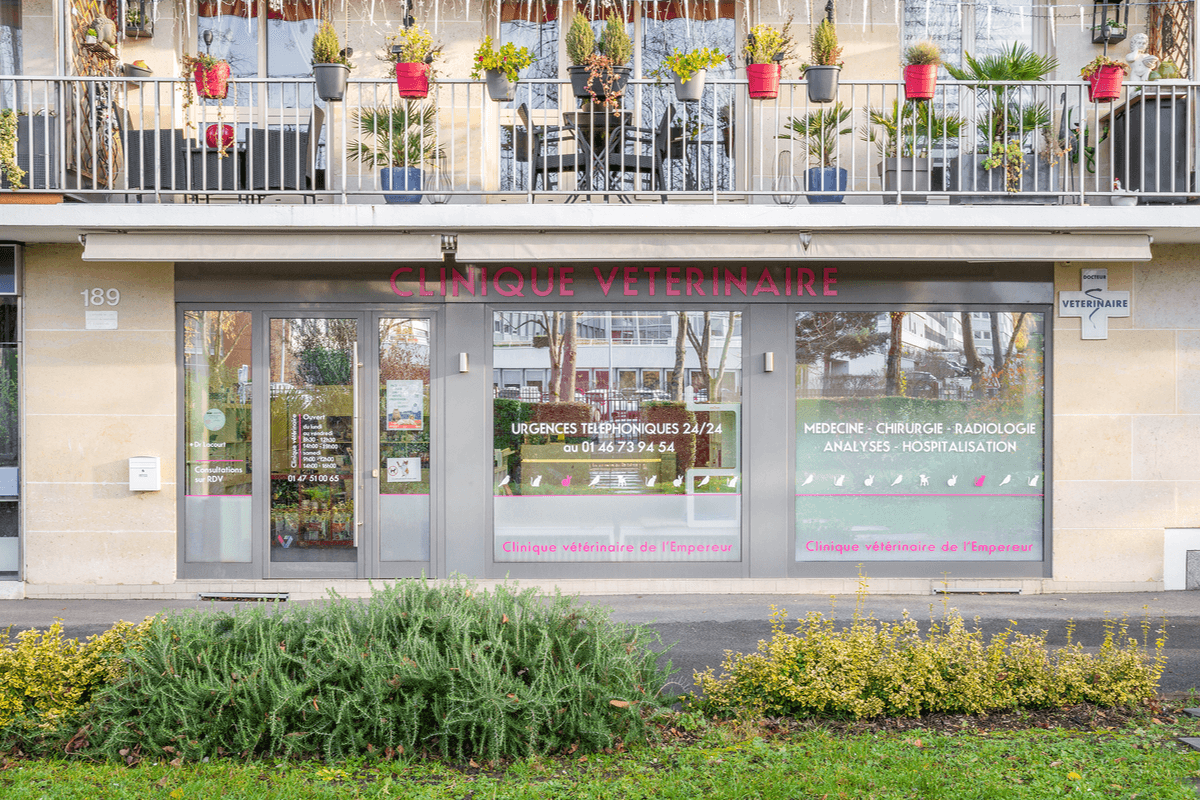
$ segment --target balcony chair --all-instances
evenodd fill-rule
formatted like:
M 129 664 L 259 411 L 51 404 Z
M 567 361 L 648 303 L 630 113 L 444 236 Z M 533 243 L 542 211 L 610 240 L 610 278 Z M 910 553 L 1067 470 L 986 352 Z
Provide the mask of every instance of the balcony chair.
M 287 129 L 282 126 L 265 129 L 255 127 L 250 129 L 246 156 L 248 165 L 249 188 L 255 191 L 279 191 L 303 189 L 315 190 L 317 186 L 316 159 L 325 113 L 320 106 L 314 104 L 307 128 Z M 315 195 L 305 195 L 305 203 L 311 196 L 315 201 Z
M 531 123 L 528 106 L 522 103 L 517 110 L 518 123 L 514 128 L 514 157 L 517 164 L 528 164 L 531 172 L 529 185 L 531 190 L 536 189 L 539 176 L 544 190 L 549 190 L 549 174 L 578 173 L 586 166 L 586 159 L 576 152 L 562 153 L 563 145 L 575 144 L 575 138 L 565 126 L 539 125 L 535 128 Z
M 648 177 L 651 191 L 657 189 L 664 193 L 660 195 L 662 203 L 666 203 L 668 184 L 666 167 L 670 142 L 670 127 L 676 113 L 674 104 L 669 104 L 664 111 L 657 128 L 625 127 L 619 150 L 614 148 L 608 158 L 610 172 L 619 173 L 622 183 L 626 174 L 633 175 L 636 189 L 638 180 L 643 177 Z

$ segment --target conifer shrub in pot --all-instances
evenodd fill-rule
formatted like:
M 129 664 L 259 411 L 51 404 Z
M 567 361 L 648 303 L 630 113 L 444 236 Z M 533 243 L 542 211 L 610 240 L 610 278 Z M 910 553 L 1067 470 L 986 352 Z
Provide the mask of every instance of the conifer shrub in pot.
M 809 101 L 817 103 L 831 102 L 837 97 L 838 80 L 843 63 L 839 60 L 843 49 L 838 44 L 835 25 L 827 19 L 823 19 L 814 32 L 811 44 L 811 52 L 812 64 L 804 64 L 804 78 L 806 82 Z
M 313 38 L 313 72 L 317 95 L 326 102 L 338 102 L 344 99 L 349 73 L 353 66 L 346 51 L 341 48 L 335 28 L 331 22 L 323 20 Z
M 598 42 L 586 16 L 577 12 L 573 18 L 566 37 L 567 54 L 572 66 L 567 67 L 575 98 L 601 103 L 612 110 L 620 107 L 620 99 L 631 74 L 631 68 L 627 66 L 632 57 L 633 46 L 622 17 L 615 14 L 609 14 Z

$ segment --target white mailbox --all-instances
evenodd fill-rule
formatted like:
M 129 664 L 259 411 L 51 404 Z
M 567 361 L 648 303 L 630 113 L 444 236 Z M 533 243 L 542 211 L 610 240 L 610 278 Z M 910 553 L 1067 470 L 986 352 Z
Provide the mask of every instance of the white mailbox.
M 131 491 L 161 491 L 160 458 L 156 456 L 142 456 L 129 458 L 129 485 Z

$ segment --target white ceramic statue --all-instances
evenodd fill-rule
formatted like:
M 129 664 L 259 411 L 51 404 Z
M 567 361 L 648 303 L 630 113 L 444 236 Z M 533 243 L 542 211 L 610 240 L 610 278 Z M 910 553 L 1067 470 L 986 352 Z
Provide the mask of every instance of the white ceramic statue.
M 1130 65 L 1129 82 L 1134 83 L 1140 83 L 1150 80 L 1150 74 L 1158 65 L 1160 60 L 1157 56 L 1144 52 L 1149 44 L 1149 37 L 1143 32 L 1130 37 L 1130 52 L 1125 56 Z

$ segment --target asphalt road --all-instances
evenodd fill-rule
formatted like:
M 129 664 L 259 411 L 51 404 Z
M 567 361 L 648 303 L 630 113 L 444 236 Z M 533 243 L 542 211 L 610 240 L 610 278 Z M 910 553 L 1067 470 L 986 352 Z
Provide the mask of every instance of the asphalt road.
M 1148 617 L 1155 629 L 1166 619 L 1168 664 L 1160 685 L 1163 694 L 1182 695 L 1200 687 L 1200 592 L 1044 595 L 952 595 L 944 598 L 927 596 L 867 595 L 861 612 L 883 620 L 898 620 L 906 609 L 920 622 L 941 616 L 944 607 L 957 609 L 972 625 L 978 625 L 989 635 L 1005 629 L 1012 621 L 1025 633 L 1047 631 L 1050 644 L 1064 644 L 1068 621 L 1075 620 L 1074 638 L 1087 646 L 1098 645 L 1104 635 L 1104 619 L 1139 621 Z M 769 617 L 772 605 L 785 608 L 793 620 L 813 610 L 848 622 L 856 608 L 854 596 L 769 595 L 623 595 L 580 597 L 580 601 L 610 608 L 614 619 L 650 625 L 671 647 L 665 656 L 677 670 L 675 691 L 689 691 L 693 673 L 711 666 L 718 668 L 726 651 L 749 652 L 770 635 Z M 245 604 L 139 600 L 119 601 L 22 600 L 0 602 L 0 629 L 12 626 L 14 632 L 32 627 L 45 628 L 61 617 L 67 637 L 84 637 L 101 632 L 120 619 L 135 621 L 164 610 L 212 606 L 228 610 Z

